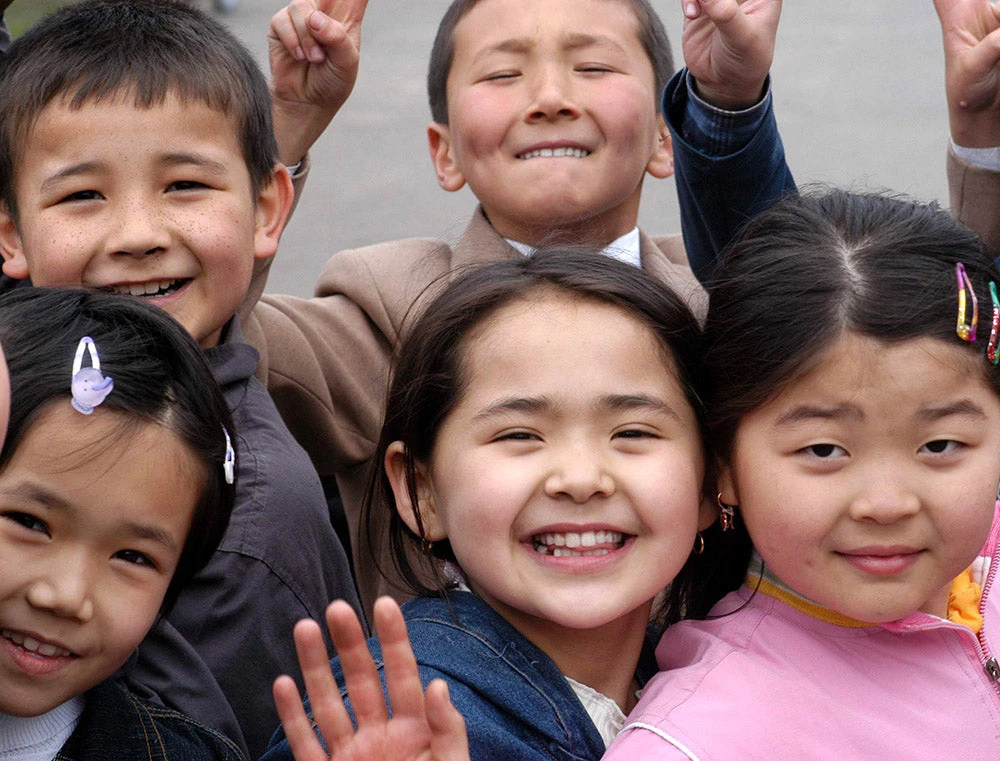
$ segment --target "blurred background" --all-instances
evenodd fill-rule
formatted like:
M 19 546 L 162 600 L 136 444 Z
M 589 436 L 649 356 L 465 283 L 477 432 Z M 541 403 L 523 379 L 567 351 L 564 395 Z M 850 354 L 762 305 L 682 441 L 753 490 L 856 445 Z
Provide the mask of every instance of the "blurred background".
M 948 205 L 944 161 L 948 137 L 940 34 L 932 0 L 880 0 L 876 2 L 831 3 L 824 0 L 800 0 L 784 4 L 772 76 L 777 118 L 792 170 L 798 183 L 826 182 L 858 189 L 888 188 Z M 304 195 L 285 234 L 267 290 L 309 296 L 323 263 L 338 250 L 401 237 L 424 236 L 456 240 L 464 230 L 476 202 L 469 192 L 447 193 L 438 187 L 426 146 L 427 107 L 424 80 L 432 38 L 449 0 L 370 0 L 364 26 L 361 68 L 354 94 L 312 151 L 313 168 Z M 270 17 L 285 4 L 277 0 L 195 0 L 195 4 L 218 15 L 254 51 L 266 72 L 266 33 Z M 673 180 L 646 180 L 639 224 L 650 233 L 680 232 Z M 16 0 L 5 14 L 14 36 L 51 9 L 68 3 L 57 0 Z M 679 67 L 682 23 L 680 0 L 651 0 L 665 22 Z

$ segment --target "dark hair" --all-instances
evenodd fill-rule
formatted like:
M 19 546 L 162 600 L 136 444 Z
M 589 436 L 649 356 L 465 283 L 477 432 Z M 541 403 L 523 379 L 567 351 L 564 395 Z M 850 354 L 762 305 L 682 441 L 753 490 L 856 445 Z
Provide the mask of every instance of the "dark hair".
M 98 348 L 102 372 L 114 378 L 114 389 L 101 406 L 122 416 L 121 437 L 127 440 L 143 422 L 161 426 L 175 435 L 204 467 L 204 486 L 173 577 L 167 590 L 162 610 L 169 610 L 182 586 L 210 560 L 228 524 L 234 497 L 234 487 L 225 483 L 223 464 L 226 451 L 223 425 L 228 430 L 235 447 L 236 437 L 226 402 L 198 346 L 186 331 L 163 311 L 126 296 L 56 288 L 18 288 L 0 297 L 0 340 L 7 358 L 11 387 L 11 412 L 7 439 L 0 451 L 0 472 L 6 467 L 17 447 L 44 409 L 54 402 L 71 404 L 70 378 L 78 343 L 83 336 L 91 336 Z
M 71 109 L 117 97 L 131 97 L 136 108 L 149 108 L 163 103 L 170 94 L 185 102 L 198 101 L 230 117 L 250 174 L 254 195 L 269 182 L 278 153 L 272 127 L 270 95 L 265 79 L 251 54 L 220 22 L 178 0 L 100 0 L 71 5 L 51 14 L 16 40 L 0 63 L 0 199 L 17 221 L 17 210 L 13 177 L 41 111 L 58 98 Z
M 1000 281 L 1000 275 L 978 236 L 937 206 L 885 194 L 860 194 L 828 189 L 787 197 L 752 221 L 726 250 L 712 280 L 705 332 L 709 445 L 719 459 L 730 460 L 738 426 L 743 417 L 775 397 L 784 387 L 822 358 L 822 353 L 847 331 L 890 344 L 931 336 L 980 356 L 985 380 L 1000 395 L 1000 373 L 984 358 L 990 323 L 981 317 L 977 340 L 967 344 L 956 337 L 957 295 L 956 262 L 963 262 L 982 306 L 991 304 L 987 281 Z M 745 536 L 743 545 L 748 558 L 750 540 Z
M 360 522 L 373 558 L 384 558 L 381 542 L 388 541 L 394 569 L 417 594 L 440 594 L 445 586 L 439 570 L 442 561 L 456 561 L 447 539 L 431 544 L 433 560 L 420 553 L 422 539 L 405 525 L 396 509 L 391 485 L 382 465 L 391 442 L 404 441 L 407 488 L 413 503 L 417 504 L 416 463 L 429 461 L 440 426 L 462 396 L 465 379 L 463 369 L 465 348 L 470 335 L 500 310 L 517 302 L 550 294 L 608 304 L 617 307 L 649 328 L 662 347 L 665 361 L 669 361 L 702 429 L 704 410 L 699 392 L 701 373 L 701 345 L 699 325 L 681 298 L 638 268 L 589 251 L 547 251 L 468 269 L 460 274 L 422 311 L 397 349 L 387 402 L 385 419 L 374 460 L 378 470 L 372 474 Z M 691 570 L 686 566 L 672 586 L 667 617 L 676 620 L 681 609 L 691 606 Z M 419 513 L 414 512 L 418 525 L 422 527 Z
M 480 0 L 454 0 L 447 10 L 439 25 L 432 48 L 427 75 L 427 87 L 432 120 L 441 124 L 449 124 L 447 97 L 447 81 L 454 58 L 454 33 L 458 24 Z M 613 0 L 626 3 L 633 9 L 638 25 L 638 37 L 650 60 L 655 78 L 655 107 L 659 112 L 659 96 L 674 71 L 671 47 L 662 20 L 647 0 Z

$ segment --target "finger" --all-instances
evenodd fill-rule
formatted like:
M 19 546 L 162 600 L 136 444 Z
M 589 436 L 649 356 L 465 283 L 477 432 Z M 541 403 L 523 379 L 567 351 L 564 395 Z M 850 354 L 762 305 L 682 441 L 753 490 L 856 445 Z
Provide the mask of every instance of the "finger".
M 331 21 L 323 12 L 317 9 L 315 3 L 310 0 L 294 0 L 288 7 L 289 13 L 298 35 L 305 59 L 312 63 L 322 63 L 326 57 L 323 40 L 317 38 L 315 32 Z
M 691 20 L 698 18 L 700 14 L 700 5 L 699 0 L 682 0 L 682 11 L 686 19 Z
M 297 761 L 327 761 L 327 756 L 315 735 L 312 725 L 303 708 L 303 704 L 294 681 L 289 676 L 283 675 L 275 680 L 272 691 L 279 718 L 293 755 Z
M 426 697 L 426 718 L 431 731 L 432 758 L 436 761 L 469 761 L 470 757 L 465 723 L 463 718 L 450 701 L 447 684 L 443 680 L 435 679 L 428 687 Z
M 305 55 L 297 31 L 287 8 L 284 8 L 272 17 L 269 29 L 269 38 L 277 41 L 290 56 L 297 60 L 305 60 Z
M 394 716 L 422 717 L 424 713 L 424 694 L 415 657 L 409 640 L 405 623 L 401 610 L 394 600 L 386 596 L 377 600 L 374 607 L 374 616 L 376 628 L 381 644 L 385 669 L 386 683 Z
M 322 735 L 331 744 L 346 736 L 353 736 L 354 729 L 341 700 L 340 693 L 332 674 L 324 641 L 318 624 L 310 620 L 303 620 L 296 624 L 293 633 L 297 654 L 313 716 Z
M 365 724 L 383 724 L 388 718 L 385 700 L 378 673 L 369 650 L 359 621 L 353 609 L 345 602 L 341 600 L 333 602 L 327 609 L 326 615 L 329 628 L 343 671 L 348 693 L 359 728 Z
M 1000 65 L 1000 28 L 988 35 L 966 53 L 965 64 L 972 80 L 976 81 L 984 79 L 990 75 L 994 68 Z
M 700 13 L 704 13 L 714 23 L 721 28 L 734 22 L 738 22 L 743 15 L 740 9 L 738 0 L 698 0 L 700 8 Z

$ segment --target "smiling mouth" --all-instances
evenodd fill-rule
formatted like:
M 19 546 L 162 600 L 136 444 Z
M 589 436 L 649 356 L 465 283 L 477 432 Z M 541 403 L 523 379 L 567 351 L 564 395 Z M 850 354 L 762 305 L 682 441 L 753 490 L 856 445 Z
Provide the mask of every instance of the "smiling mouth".
M 113 293 L 142 298 L 155 298 L 167 296 L 179 290 L 190 282 L 192 278 L 182 278 L 171 280 L 150 281 L 143 283 L 132 283 L 120 285 L 109 286 L 106 290 Z
M 603 556 L 622 547 L 629 535 L 613 531 L 599 530 L 595 531 L 539 534 L 532 537 L 531 542 L 535 553 L 558 557 Z
M 50 643 L 44 643 L 20 633 L 7 630 L 0 630 L 0 636 L 12 642 L 18 646 L 32 653 L 47 657 L 74 657 L 73 653 Z
M 568 147 L 561 147 L 557 148 L 545 148 L 537 149 L 516 155 L 518 159 L 524 160 L 536 158 L 557 158 L 561 157 L 582 158 L 586 157 L 590 155 L 590 151 L 584 149 Z

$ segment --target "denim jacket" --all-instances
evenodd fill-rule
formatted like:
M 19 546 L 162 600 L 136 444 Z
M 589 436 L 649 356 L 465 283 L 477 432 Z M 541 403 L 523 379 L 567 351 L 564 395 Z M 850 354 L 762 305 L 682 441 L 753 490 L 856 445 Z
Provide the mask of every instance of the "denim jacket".
M 606 749 L 596 728 L 571 687 L 552 660 L 517 631 L 479 597 L 469 592 L 452 592 L 447 600 L 428 597 L 412 599 L 402 607 L 424 687 L 435 677 L 447 681 L 452 702 L 466 720 L 472 761 L 502 760 L 507 761 L 597 761 Z M 293 757 L 280 730 L 262 761 L 287 761 Z M 380 673 L 383 666 L 378 642 L 374 638 L 368 643 Z M 342 670 L 336 658 L 331 663 L 342 694 L 346 694 Z
M 107 680 L 87 692 L 84 711 L 73 734 L 56 756 L 54 761 L 105 761 L 110 758 L 119 761 L 243 761 L 243 755 L 235 745 L 220 733 L 205 727 L 191 718 L 170 709 L 139 699 L 114 680 Z

